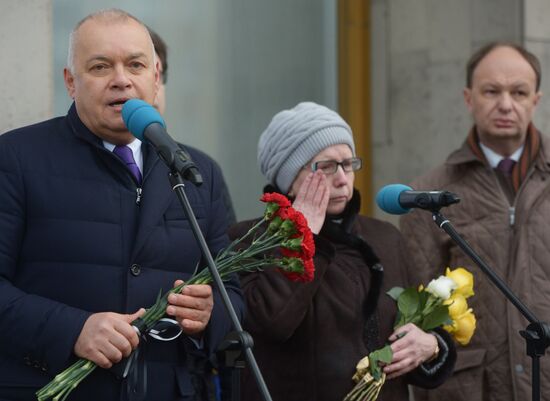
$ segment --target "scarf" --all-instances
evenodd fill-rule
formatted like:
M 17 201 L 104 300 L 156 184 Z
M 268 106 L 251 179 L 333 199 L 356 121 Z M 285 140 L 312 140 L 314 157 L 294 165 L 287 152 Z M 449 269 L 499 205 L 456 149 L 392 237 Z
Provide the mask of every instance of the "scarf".
M 359 251 L 363 258 L 369 268 L 370 276 L 370 280 L 368 292 L 363 302 L 362 308 L 365 321 L 363 328 L 363 340 L 370 351 L 378 349 L 382 344 L 379 338 L 379 326 L 377 308 L 378 301 L 382 287 L 384 274 L 384 269 L 378 257 L 372 248 L 362 237 L 351 232 L 353 224 L 358 214 L 360 206 L 360 196 L 358 191 L 355 190 L 352 198 L 340 216 L 327 216 L 326 220 L 320 233 L 332 242 L 345 244 Z
M 521 184 L 527 175 L 529 169 L 535 160 L 540 148 L 540 134 L 534 125 L 531 122 L 528 126 L 523 151 L 518 162 L 514 165 L 511 176 L 514 193 L 518 191 Z M 479 144 L 479 137 L 475 125 L 470 131 L 467 138 L 467 142 L 470 148 L 479 160 L 486 164 L 488 163 Z

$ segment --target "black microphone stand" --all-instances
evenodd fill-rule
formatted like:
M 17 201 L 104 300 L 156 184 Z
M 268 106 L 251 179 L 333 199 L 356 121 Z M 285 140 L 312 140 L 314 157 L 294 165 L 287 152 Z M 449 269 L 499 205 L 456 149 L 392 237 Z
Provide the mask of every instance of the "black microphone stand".
M 210 273 L 220 294 L 235 331 L 228 334 L 224 343 L 230 343 L 226 347 L 232 350 L 239 348 L 244 352 L 257 383 L 260 392 L 265 401 L 272 401 L 271 397 L 251 349 L 253 345 L 252 337 L 243 330 L 229 297 L 198 223 L 185 192 L 185 185 L 179 170 L 171 168 L 169 179 L 173 189 L 179 199 L 182 206 L 191 224 L 192 231 L 207 262 Z M 237 368 L 242 366 L 236 363 Z
M 526 354 L 532 358 L 532 401 L 540 401 L 540 357 L 545 355 L 546 348 L 550 346 L 550 326 L 546 323 L 540 321 L 521 301 L 512 291 L 502 279 L 493 271 L 461 236 L 456 231 L 449 220 L 440 213 L 439 208 L 435 208 L 431 210 L 434 222 L 449 235 L 454 242 L 458 244 L 463 251 L 470 257 L 493 283 L 508 299 L 530 323 L 525 330 L 519 332 L 521 336 L 525 338 L 526 342 Z

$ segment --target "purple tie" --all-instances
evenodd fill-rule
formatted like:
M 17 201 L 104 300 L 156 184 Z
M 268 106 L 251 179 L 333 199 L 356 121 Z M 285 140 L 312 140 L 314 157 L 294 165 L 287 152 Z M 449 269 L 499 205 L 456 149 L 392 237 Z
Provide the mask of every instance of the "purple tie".
M 497 168 L 499 170 L 503 173 L 508 176 L 512 174 L 512 171 L 514 166 L 516 162 L 513 159 L 509 158 L 504 158 L 498 163 Z
M 132 150 L 128 146 L 122 145 L 124 146 L 116 146 L 113 151 L 119 158 L 123 160 L 128 167 L 134 177 L 140 186 L 142 181 L 142 176 L 138 166 L 137 165 L 133 156 Z

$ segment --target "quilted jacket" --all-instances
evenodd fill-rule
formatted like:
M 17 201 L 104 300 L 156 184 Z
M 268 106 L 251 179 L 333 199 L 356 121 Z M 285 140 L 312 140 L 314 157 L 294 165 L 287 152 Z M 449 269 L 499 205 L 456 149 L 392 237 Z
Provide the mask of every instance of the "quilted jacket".
M 201 260 L 201 254 L 184 213 L 168 181 L 168 169 L 149 145 L 144 145 L 144 176 L 141 194 L 125 164 L 104 148 L 99 138 L 91 133 L 80 120 L 73 105 L 68 115 L 0 135 L 0 399 L 35 400 L 34 392 L 74 361 L 73 347 L 85 321 L 91 313 L 103 311 L 130 313 L 153 304 L 160 290 L 167 291 L 177 279 L 187 279 Z M 148 400 L 195 400 L 189 342 L 184 336 L 172 342 L 147 341 L 145 356 L 148 366 Z M 213 161 L 201 152 L 190 148 L 190 153 L 205 179 L 202 187 L 187 185 L 187 194 L 211 251 L 215 254 L 227 244 L 225 208 L 220 192 L 223 186 L 221 173 Z M 69 399 L 78 400 L 118 400 L 125 384 L 103 369 L 97 369 L 76 390 Z M 214 350 L 230 328 L 221 300 L 216 295 L 213 315 L 205 336 L 204 358 Z M 233 283 L 228 288 L 239 315 L 244 308 L 240 291 Z
M 461 203 L 442 209 L 442 212 L 474 249 L 510 287 L 513 291 L 540 320 L 550 323 L 550 138 L 541 135 L 541 150 L 511 204 L 502 190 L 494 170 L 476 158 L 466 143 L 461 148 L 450 155 L 445 163 L 412 183 L 413 188 L 424 190 L 438 189 L 452 191 L 460 196 Z M 416 267 L 411 270 L 418 280 L 425 282 L 442 273 L 445 267 L 466 266 L 475 276 L 475 296 L 468 301 L 477 317 L 477 329 L 469 346 L 458 347 L 458 357 L 454 375 L 442 386 L 430 392 L 415 391 L 415 400 L 478 401 L 531 400 L 531 359 L 527 357 L 525 341 L 518 332 L 525 329 L 528 322 L 483 273 L 450 239 L 447 234 L 433 223 L 430 212 L 416 210 L 401 218 L 401 226 L 412 260 Z M 542 400 L 550 400 L 550 356 L 548 352 L 541 360 Z

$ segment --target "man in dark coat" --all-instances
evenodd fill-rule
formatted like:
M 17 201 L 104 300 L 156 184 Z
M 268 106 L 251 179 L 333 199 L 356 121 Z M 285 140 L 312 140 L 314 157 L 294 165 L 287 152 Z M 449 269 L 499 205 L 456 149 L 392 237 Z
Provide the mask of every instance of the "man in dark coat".
M 154 303 L 159 291 L 168 291 L 176 280 L 187 280 L 201 261 L 201 254 L 182 209 L 168 182 L 168 170 L 149 144 L 142 144 L 127 131 L 121 117 L 123 102 L 134 97 L 153 103 L 159 84 L 159 68 L 147 29 L 140 21 L 120 10 L 106 10 L 87 17 L 78 24 L 71 35 L 68 63 L 64 73 L 67 89 L 74 102 L 67 115 L 0 135 L 0 318 L 0 400 L 34 400 L 36 391 L 78 358 L 87 358 L 102 368 L 110 368 L 139 346 L 143 357 L 139 369 L 146 363 L 147 389 L 143 379 L 132 386 L 105 369 L 97 369 L 76 388 L 70 399 L 85 400 L 145 399 L 150 400 L 203 400 L 206 361 L 231 327 L 216 291 L 206 285 L 187 286 L 180 294 L 170 296 L 166 313 L 175 319 L 184 334 L 175 340 L 166 342 L 140 339 L 130 323 Z M 187 186 L 187 195 L 212 253 L 216 253 L 227 244 L 225 208 L 219 191 L 224 184 L 221 172 L 209 157 L 193 148 L 188 150 L 205 180 L 201 187 Z M 240 315 L 244 305 L 236 283 L 229 283 L 228 291 Z

